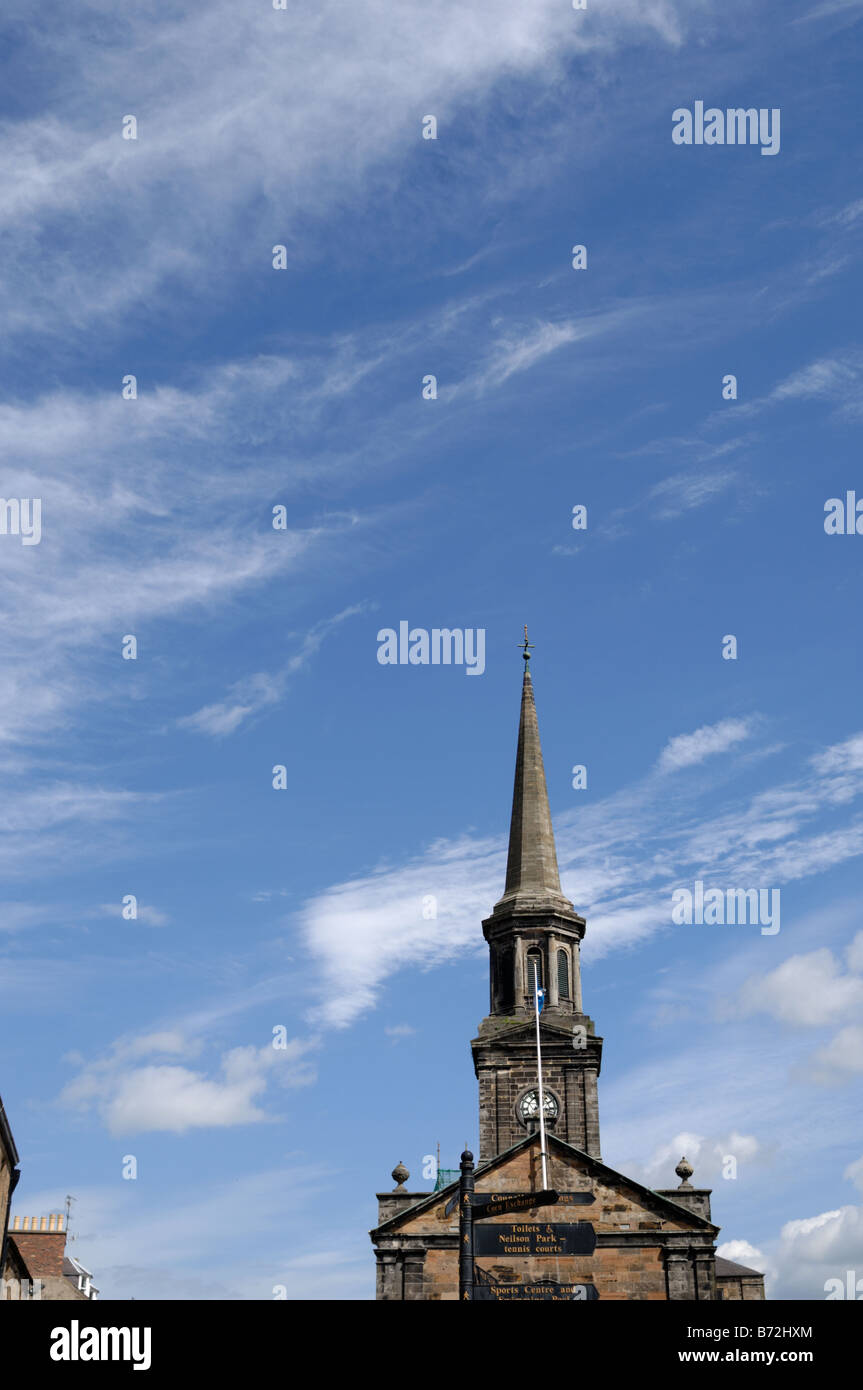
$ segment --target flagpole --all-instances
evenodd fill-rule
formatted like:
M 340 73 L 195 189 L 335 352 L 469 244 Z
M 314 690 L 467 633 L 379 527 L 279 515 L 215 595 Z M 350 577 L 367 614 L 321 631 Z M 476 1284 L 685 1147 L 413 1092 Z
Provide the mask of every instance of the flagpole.
M 548 1191 L 545 1129 L 544 1116 L 544 1098 L 541 1057 L 539 995 L 538 976 L 538 970 L 534 962 L 534 983 L 537 1055 L 541 1152 L 542 1182 L 543 1191 Z

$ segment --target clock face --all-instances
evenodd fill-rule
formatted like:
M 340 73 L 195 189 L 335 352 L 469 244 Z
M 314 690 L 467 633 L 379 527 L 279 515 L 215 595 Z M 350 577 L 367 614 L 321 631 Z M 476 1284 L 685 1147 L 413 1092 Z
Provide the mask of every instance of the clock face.
M 537 1090 L 529 1090 L 521 1099 L 518 1107 L 519 1115 L 522 1121 L 539 1118 L 539 1096 Z M 557 1118 L 559 1109 L 556 1099 L 549 1093 L 545 1091 L 543 1111 L 545 1120 L 553 1120 Z

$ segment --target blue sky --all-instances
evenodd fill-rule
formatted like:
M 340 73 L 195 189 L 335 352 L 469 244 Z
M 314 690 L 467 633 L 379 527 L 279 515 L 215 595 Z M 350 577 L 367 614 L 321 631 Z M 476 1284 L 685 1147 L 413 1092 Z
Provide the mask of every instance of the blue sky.
M 487 1007 L 487 959 L 479 922 L 501 894 L 520 687 L 519 635 L 526 621 L 564 889 L 586 917 L 584 1001 L 606 1041 L 599 1100 L 605 1161 L 662 1188 L 684 1150 L 712 1197 L 725 1253 L 768 1271 L 773 1296 L 822 1298 L 825 1279 L 863 1268 L 863 928 L 859 907 L 863 777 L 860 636 L 862 538 L 824 534 L 824 503 L 862 486 L 860 2 L 785 5 L 605 1 L 576 13 L 561 0 L 319 4 L 79 4 L 46 17 L 12 0 L 2 63 L 2 495 L 43 500 L 40 544 L 1 535 L 0 725 L 3 789 L 0 1088 L 23 1159 L 16 1212 L 58 1211 L 73 1193 L 75 1250 L 107 1297 L 230 1298 L 373 1297 L 375 1194 L 401 1159 L 421 1189 L 423 1159 L 440 1140 L 445 1165 L 476 1137 L 476 1090 L 468 1043 Z M 781 151 L 672 143 L 672 111 L 696 103 L 781 110 Z M 781 928 L 672 925 L 671 892 L 698 879 L 720 887 L 781 889 Z M 486 669 L 378 664 L 377 632 L 399 624 L 486 630 Z M 136 922 L 119 915 L 128 893 L 142 904 Z M 587 246 L 587 269 L 571 269 L 572 245 Z M 573 765 L 588 766 L 587 790 L 572 789 Z M 571 529 L 574 505 L 588 507 L 587 530 Z

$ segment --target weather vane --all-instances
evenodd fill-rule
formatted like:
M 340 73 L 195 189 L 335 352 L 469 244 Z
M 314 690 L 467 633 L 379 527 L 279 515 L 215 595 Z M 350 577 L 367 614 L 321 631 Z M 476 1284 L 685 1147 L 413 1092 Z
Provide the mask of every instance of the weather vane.
M 529 649 L 533 648 L 534 644 L 530 644 L 528 640 L 528 631 L 526 623 L 524 626 L 524 641 L 522 645 L 523 653 L 523 658 L 527 663 L 530 659 L 530 653 Z

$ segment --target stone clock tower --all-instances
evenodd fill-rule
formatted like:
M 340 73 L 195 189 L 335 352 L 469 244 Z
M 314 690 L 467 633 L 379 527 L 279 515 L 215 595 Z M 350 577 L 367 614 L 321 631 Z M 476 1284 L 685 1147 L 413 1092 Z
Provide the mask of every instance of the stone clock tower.
M 543 1194 L 546 1186 L 559 1195 L 557 1203 L 531 1209 L 523 1219 L 529 1222 L 587 1221 L 595 1234 L 594 1253 L 568 1257 L 516 1249 L 494 1254 L 494 1264 L 482 1265 L 483 1251 L 474 1252 L 488 1289 L 495 1284 L 502 1299 L 515 1285 L 585 1283 L 601 1300 L 739 1300 L 765 1297 L 762 1274 L 716 1256 L 709 1189 L 691 1186 L 692 1166 L 683 1157 L 676 1167 L 680 1187 L 652 1190 L 603 1163 L 600 1152 L 597 1086 L 603 1044 L 582 1004 L 579 954 L 586 923 L 561 891 L 525 637 L 525 664 L 505 890 L 482 927 L 490 952 L 490 1004 L 471 1047 L 479 1089 L 479 1162 L 473 1177 L 477 1194 Z M 397 1187 L 377 1194 L 379 1223 L 370 1233 L 377 1261 L 378 1300 L 454 1300 L 460 1297 L 461 1241 L 457 1174 L 439 1170 L 433 1192 L 408 1190 L 409 1171 L 400 1161 L 391 1173 Z M 533 983 L 535 974 L 547 995 L 540 1022 L 547 1153 L 540 1152 L 537 1052 Z M 589 1301 L 576 1316 L 588 1317 Z
M 597 1080 L 600 1071 L 602 1042 L 583 1008 L 580 969 L 580 945 L 587 925 L 561 891 L 529 663 L 529 651 L 525 640 L 525 660 L 505 891 L 482 926 L 490 950 L 490 1007 L 471 1045 L 479 1089 L 480 1121 L 480 1163 L 489 1161 L 532 1132 L 538 1121 L 535 1017 L 533 983 L 536 974 L 547 995 L 540 1021 L 547 1130 L 593 1157 L 600 1158 Z

